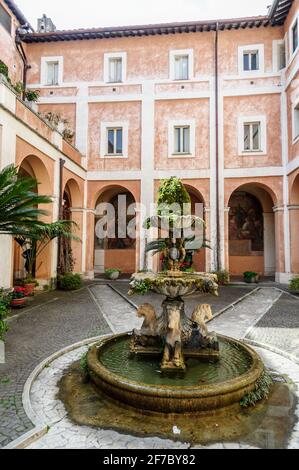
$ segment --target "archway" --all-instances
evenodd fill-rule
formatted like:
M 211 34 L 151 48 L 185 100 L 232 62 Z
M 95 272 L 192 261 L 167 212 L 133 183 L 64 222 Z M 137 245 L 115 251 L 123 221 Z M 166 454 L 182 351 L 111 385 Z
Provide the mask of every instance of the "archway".
M 229 202 L 229 270 L 231 275 L 239 276 L 248 271 L 256 272 L 265 276 L 274 276 L 276 269 L 275 215 L 273 209 L 274 203 L 272 198 L 268 192 L 262 187 L 254 184 L 246 184 L 236 189 L 231 196 Z
M 200 217 L 204 220 L 206 219 L 205 208 L 205 202 L 203 197 L 201 193 L 197 189 L 192 186 L 185 184 L 185 186 L 190 196 L 191 200 L 191 214 L 196 215 Z M 202 249 L 193 255 L 193 268 L 198 272 L 202 272 L 206 271 L 206 249 Z
M 78 182 L 72 178 L 66 181 L 63 194 L 62 219 L 65 220 L 73 220 L 77 225 L 79 229 L 72 229 L 75 231 L 75 235 L 82 239 L 83 211 L 82 213 L 83 200 L 81 191 Z M 73 271 L 78 272 L 82 272 L 82 244 L 76 240 L 62 239 L 60 242 L 60 254 L 59 269 L 63 272 L 69 272 Z
M 291 271 L 296 274 L 299 273 L 299 255 L 298 244 L 299 222 L 299 172 L 295 177 L 292 184 L 290 192 L 290 204 L 289 208 L 290 222 L 290 245 L 291 251 Z
M 35 190 L 39 195 L 51 195 L 51 184 L 49 175 L 45 165 L 39 158 L 33 155 L 30 155 L 23 159 L 19 167 L 19 177 L 31 177 L 36 179 L 37 183 Z M 44 280 L 48 280 L 51 276 L 51 247 L 49 246 L 44 250 L 42 257 L 38 257 L 35 264 L 35 275 L 37 279 Z M 20 246 L 15 241 L 14 246 L 14 279 L 18 280 L 26 277 L 27 273 L 25 267 L 25 260 L 22 254 L 23 252 Z M 46 211 L 47 215 L 43 216 L 43 220 L 50 223 L 52 219 L 52 204 L 48 204 L 46 205 L 41 205 L 40 208 Z
M 108 269 L 119 269 L 122 273 L 131 274 L 136 271 L 136 237 L 135 230 L 136 202 L 132 192 L 121 186 L 112 186 L 105 189 L 99 197 L 96 204 L 95 219 L 95 257 L 94 261 L 95 273 L 99 274 L 104 272 Z

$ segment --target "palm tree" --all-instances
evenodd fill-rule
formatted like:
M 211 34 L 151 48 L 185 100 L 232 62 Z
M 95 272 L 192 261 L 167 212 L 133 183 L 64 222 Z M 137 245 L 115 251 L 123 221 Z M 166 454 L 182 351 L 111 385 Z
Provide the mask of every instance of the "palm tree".
M 30 235 L 34 229 L 42 228 L 44 225 L 38 218 L 42 215 L 47 215 L 46 211 L 38 209 L 38 205 L 52 203 L 51 197 L 38 195 L 35 191 L 37 182 L 34 178 L 28 177 L 24 177 L 20 178 L 18 174 L 18 168 L 13 165 L 9 165 L 0 172 L 0 234 L 17 235 Z
M 47 224 L 36 226 L 31 230 L 30 236 L 20 235 L 15 238 L 17 243 L 20 245 L 23 250 L 23 256 L 26 260 L 25 267 L 29 278 L 34 278 L 36 269 L 36 261 L 51 242 L 55 239 L 66 239 L 80 241 L 80 239 L 73 233 L 73 229 L 79 227 L 74 221 L 68 220 L 63 220 Z

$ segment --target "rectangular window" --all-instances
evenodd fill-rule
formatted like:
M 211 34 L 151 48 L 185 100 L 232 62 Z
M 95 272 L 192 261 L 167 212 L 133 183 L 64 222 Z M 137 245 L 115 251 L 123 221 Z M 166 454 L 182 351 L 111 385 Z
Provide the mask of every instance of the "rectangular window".
M 296 50 L 298 46 L 298 21 L 297 19 L 293 27 L 292 28 L 292 52 L 294 53 Z
M 189 56 L 187 55 L 178 55 L 180 56 L 175 56 L 175 80 L 188 80 L 189 78 Z
M 259 70 L 259 55 L 258 51 L 251 51 L 253 52 L 245 51 L 243 55 L 243 70 L 246 71 L 254 71 Z
M 258 121 L 254 123 L 245 123 L 244 126 L 244 151 L 246 152 L 261 151 L 261 125 Z
M 59 83 L 59 62 L 48 62 L 47 65 L 47 82 L 46 84 L 50 86 L 57 86 Z
M 174 153 L 177 154 L 189 154 L 190 152 L 190 126 L 179 126 L 174 128 Z
M 294 140 L 298 138 L 299 136 L 299 102 L 296 107 L 294 109 Z
M 107 155 L 122 155 L 123 153 L 123 129 L 121 128 L 108 128 L 107 131 L 108 142 Z
M 9 34 L 11 34 L 12 21 L 11 17 L 8 13 L 3 7 L 4 6 L 0 5 L 0 23 Z
M 278 69 L 281 70 L 285 68 L 286 66 L 286 51 L 285 42 L 279 44 L 277 53 L 278 55 Z
M 112 83 L 117 83 L 122 82 L 122 58 L 110 58 L 109 61 L 109 82 Z

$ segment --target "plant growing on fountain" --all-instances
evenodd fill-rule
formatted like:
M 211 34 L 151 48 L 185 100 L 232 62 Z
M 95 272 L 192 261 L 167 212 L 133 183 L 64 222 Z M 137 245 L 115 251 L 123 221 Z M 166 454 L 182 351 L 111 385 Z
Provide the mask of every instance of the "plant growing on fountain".
M 240 403 L 241 407 L 246 408 L 255 406 L 258 402 L 263 400 L 269 397 L 270 391 L 273 384 L 273 380 L 270 374 L 265 370 L 263 374 L 257 382 L 256 382 L 254 391 L 248 394 L 242 399 Z

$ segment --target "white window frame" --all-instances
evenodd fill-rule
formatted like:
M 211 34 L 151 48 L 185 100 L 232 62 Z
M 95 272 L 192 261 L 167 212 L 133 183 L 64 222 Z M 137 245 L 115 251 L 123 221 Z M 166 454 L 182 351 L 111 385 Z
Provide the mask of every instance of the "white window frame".
M 195 158 L 196 140 L 196 129 L 195 120 L 172 120 L 168 122 L 168 158 L 174 159 L 181 158 Z M 187 127 L 187 125 L 190 129 L 190 134 L 189 153 L 185 154 L 186 153 L 179 153 L 179 154 L 175 152 L 175 128 L 178 127 Z
M 50 56 L 46 57 L 42 57 L 41 60 L 41 84 L 44 86 L 50 87 L 59 86 L 63 84 L 63 77 L 64 69 L 63 71 L 64 64 L 64 60 L 63 56 Z M 47 68 L 49 63 L 52 63 L 57 61 L 59 69 L 58 74 L 58 84 L 56 85 L 48 85 L 48 72 Z
M 111 122 L 101 122 L 100 149 L 100 157 L 107 159 L 124 159 L 128 158 L 128 137 L 129 123 L 126 121 L 115 121 Z M 112 128 L 122 128 L 123 132 L 123 154 L 118 154 L 112 155 L 108 153 L 108 130 Z
M 122 83 L 126 82 L 127 76 L 126 78 L 127 72 L 127 53 L 125 52 L 116 52 L 112 53 L 105 53 L 104 56 L 104 82 L 108 84 L 115 85 L 118 83 Z M 120 82 L 111 82 L 110 79 L 110 59 L 121 59 L 122 61 L 122 81 Z
M 238 65 L 239 75 L 248 76 L 253 76 L 260 75 L 264 73 L 265 66 L 264 61 L 264 44 L 251 44 L 253 45 L 239 46 L 238 49 Z M 258 52 L 259 62 L 259 69 L 257 70 L 253 70 L 245 71 L 244 68 L 244 55 L 245 53 L 249 53 L 252 52 Z
M 259 156 L 267 154 L 267 121 L 266 116 L 260 116 L 262 115 L 257 116 L 251 115 L 253 116 L 245 116 L 239 117 L 238 122 L 238 152 L 239 156 Z M 244 128 L 245 124 L 255 123 L 260 122 L 260 133 L 261 131 L 260 140 L 260 145 L 261 147 L 259 151 L 255 150 L 252 151 L 244 150 Z
M 293 20 L 290 26 L 289 33 L 289 62 L 291 62 L 294 57 L 297 53 L 299 49 L 299 11 L 298 11 Z M 298 43 L 297 47 L 295 51 L 293 51 L 293 29 L 297 20 L 298 24 Z
M 299 107 L 299 97 L 296 102 L 292 104 L 292 128 L 293 144 L 297 143 L 299 140 L 299 115 L 298 118 L 298 132 L 296 132 L 295 117 L 295 111 L 296 107 Z M 299 114 L 299 109 L 298 112 Z
M 286 39 L 281 39 L 283 40 L 273 40 L 273 54 L 272 58 L 273 64 L 273 72 L 280 72 L 286 68 L 287 62 L 287 52 Z M 285 67 L 280 69 L 279 66 L 280 57 L 279 50 L 282 45 L 286 46 L 285 47 Z
M 184 49 L 180 50 L 171 50 L 169 54 L 169 60 L 170 80 L 178 82 L 183 81 L 181 82 L 185 82 L 194 78 L 194 50 L 192 49 Z M 188 56 L 188 63 L 189 75 L 188 79 L 176 79 L 175 74 L 175 60 L 177 56 Z

